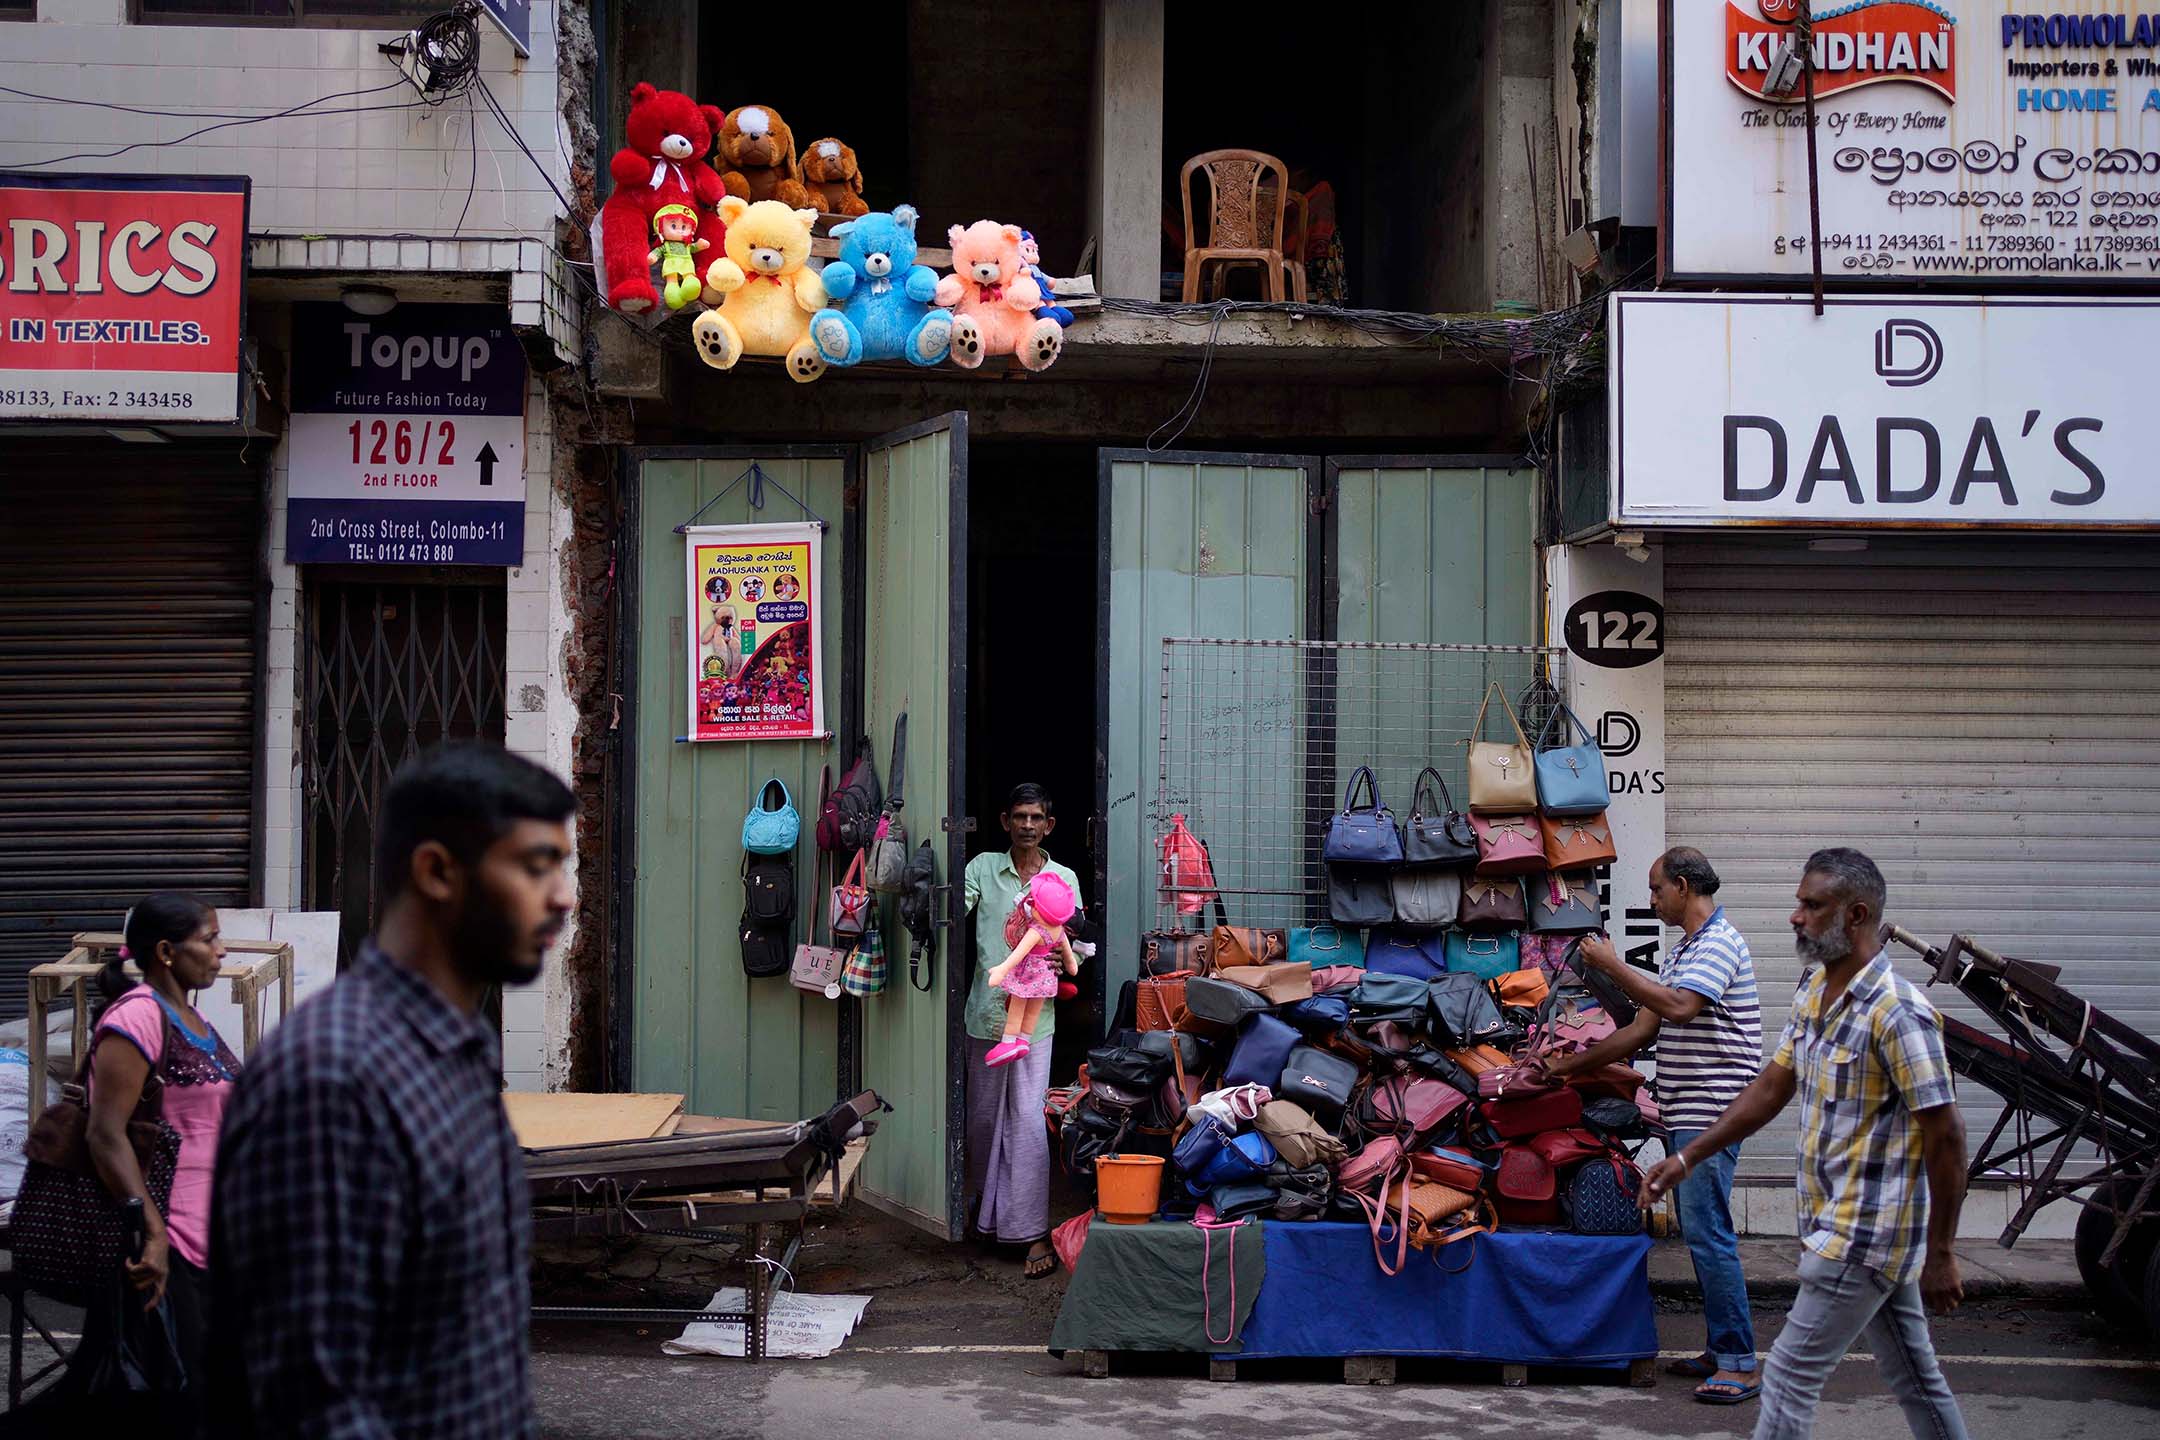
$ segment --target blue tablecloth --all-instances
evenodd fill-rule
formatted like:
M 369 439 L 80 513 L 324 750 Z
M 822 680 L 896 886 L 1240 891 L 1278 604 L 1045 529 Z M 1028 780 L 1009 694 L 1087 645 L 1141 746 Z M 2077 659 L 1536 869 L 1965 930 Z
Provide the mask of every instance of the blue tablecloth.
M 1390 1278 L 1375 1264 L 1370 1233 L 1361 1224 L 1279 1223 L 1264 1226 L 1265 1279 L 1235 1353 L 1239 1359 L 1352 1355 L 1428 1356 L 1511 1363 L 1614 1367 L 1659 1353 L 1647 1273 L 1649 1238 L 1504 1231 L 1425 1252 L 1412 1250 L 1402 1273 Z

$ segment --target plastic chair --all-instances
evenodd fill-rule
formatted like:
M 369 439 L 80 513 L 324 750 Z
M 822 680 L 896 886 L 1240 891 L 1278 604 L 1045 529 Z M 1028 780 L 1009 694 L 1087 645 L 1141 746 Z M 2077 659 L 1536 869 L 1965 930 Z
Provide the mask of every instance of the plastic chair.
M 1291 190 L 1288 195 L 1289 220 L 1284 243 L 1284 269 L 1288 279 L 1291 298 L 1300 303 L 1307 301 L 1307 285 L 1305 263 L 1309 231 L 1308 201 L 1303 191 Z
M 1186 243 L 1182 300 L 1189 305 L 1199 300 L 1204 268 L 1211 265 L 1259 264 L 1268 300 L 1284 301 L 1287 263 L 1282 249 L 1285 211 L 1290 190 L 1284 162 L 1262 152 L 1226 148 L 1197 155 L 1186 161 L 1179 174 Z M 1194 245 L 1201 232 L 1194 224 L 1192 175 L 1204 169 L 1209 183 L 1209 202 L 1204 245 Z

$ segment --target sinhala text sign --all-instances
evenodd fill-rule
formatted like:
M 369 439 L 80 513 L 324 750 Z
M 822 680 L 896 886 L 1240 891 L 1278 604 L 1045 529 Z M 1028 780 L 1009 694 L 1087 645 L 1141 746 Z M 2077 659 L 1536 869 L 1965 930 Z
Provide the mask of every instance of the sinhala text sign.
M 2151 340 L 2160 330 L 2160 299 L 1830 297 L 1822 318 L 1802 296 L 1718 297 L 1667 293 L 1617 295 L 1610 305 L 1612 519 L 1623 527 L 1765 523 L 1809 526 L 2160 526 L 2160 413 L 2146 376 Z
M 333 302 L 294 306 L 286 557 L 294 563 L 519 565 L 523 559 L 526 360 L 502 306 L 405 304 L 380 317 L 362 317 Z
M 55 175 L 0 172 L 0 418 L 232 423 L 239 419 L 249 182 L 246 177 Z
M 2127 282 L 2160 280 L 2160 9 L 2114 0 L 1872 0 L 1834 6 L 1817 2 L 1817 142 L 1824 274 L 1834 281 L 1937 280 L 1992 285 L 2018 280 Z M 1786 278 L 1810 274 L 1806 129 L 1801 90 L 1765 95 L 1781 49 L 1790 44 L 1798 0 L 1668 0 L 1666 267 L 1673 280 Z
M 684 529 L 688 610 L 689 741 L 815 739 L 825 737 L 820 644 L 822 530 L 815 522 L 765 525 L 693 526 Z

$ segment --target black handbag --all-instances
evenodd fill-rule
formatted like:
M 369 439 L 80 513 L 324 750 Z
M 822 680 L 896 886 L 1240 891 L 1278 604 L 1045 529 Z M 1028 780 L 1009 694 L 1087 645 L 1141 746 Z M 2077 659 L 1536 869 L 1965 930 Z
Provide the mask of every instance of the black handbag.
M 1528 928 L 1532 933 L 1578 933 L 1599 930 L 1603 924 L 1594 887 L 1587 872 L 1561 873 L 1554 872 L 1531 877 L 1527 885 L 1531 901 Z
M 934 988 L 938 941 L 934 912 L 937 887 L 937 862 L 932 842 L 924 840 L 917 848 L 908 863 L 898 907 L 899 917 L 910 938 L 909 970 L 911 983 L 916 990 L 926 994 Z
M 1270 1002 L 1256 991 L 1241 985 L 1202 976 L 1187 980 L 1185 990 L 1185 1003 L 1189 1017 L 1215 1025 L 1235 1027 L 1250 1015 L 1265 1012 L 1272 1008 Z
M 1198 1036 L 1183 1032 L 1165 1030 L 1139 1033 L 1134 1043 L 1135 1048 L 1168 1061 L 1173 1058 L 1173 1047 L 1187 1073 L 1198 1074 L 1207 1066 L 1209 1048 Z
M 1649 1128 L 1639 1107 L 1632 1101 L 1609 1095 L 1583 1103 L 1583 1125 L 1608 1137 L 1624 1139 L 1647 1138 Z
M 1220 1222 L 1269 1214 L 1274 1210 L 1278 1199 L 1276 1190 L 1265 1182 L 1248 1182 L 1216 1186 L 1210 1193 L 1210 1201 Z
M 1423 1017 L 1429 1002 L 1428 982 L 1415 976 L 1372 972 L 1345 993 L 1354 1022 L 1392 1021 L 1401 1024 L 1415 1024 Z
M 1141 977 L 1160 977 L 1185 972 L 1204 976 L 1213 970 L 1212 933 L 1204 927 L 1199 930 L 1173 929 L 1146 933 L 1142 938 L 1139 971 Z M 1230 921 L 1219 894 L 1213 901 L 1217 926 L 1227 927 Z
M 130 1248 L 125 1212 L 99 1176 L 86 1144 L 89 1104 L 86 1086 L 90 1055 L 83 1056 L 74 1080 L 37 1119 L 23 1145 L 27 1163 L 10 1222 L 14 1267 L 29 1287 L 71 1304 L 88 1304 L 98 1299 L 117 1276 Z M 148 1076 L 126 1131 L 149 1193 L 161 1214 L 167 1211 L 182 1138 L 162 1114 L 163 1080 L 154 1069 Z M 164 1049 L 169 1056 L 181 1042 L 165 1018 Z
M 1332 1172 L 1324 1162 L 1294 1169 L 1287 1162 L 1279 1161 L 1269 1169 L 1268 1181 L 1277 1199 L 1269 1218 L 1281 1221 L 1310 1221 L 1322 1219 L 1326 1213 L 1333 1189 Z
M 1087 1054 L 1087 1065 L 1091 1083 L 1106 1083 L 1142 1095 L 1153 1094 L 1172 1071 L 1172 1057 L 1133 1046 L 1109 1045 L 1091 1049 Z
M 744 971 L 750 978 L 769 978 L 788 974 L 792 968 L 793 952 L 788 922 L 771 923 L 745 912 L 740 926 L 740 952 Z
M 1453 807 L 1445 782 L 1437 770 L 1427 766 L 1418 777 L 1405 840 L 1405 861 L 1414 865 L 1433 864 L 1472 865 L 1480 858 L 1475 831 L 1467 818 Z M 1438 803 L 1429 809 L 1427 777 L 1439 788 Z
M 1326 868 L 1330 919 L 1339 925 L 1361 928 L 1391 923 L 1395 914 L 1392 867 L 1383 865 L 1338 863 L 1330 862 Z
M 1510 1029 L 1483 980 L 1473 973 L 1459 972 L 1441 976 L 1428 987 L 1430 1012 L 1428 1024 L 1436 1040 L 1446 1049 L 1465 1049 L 1502 1040 Z
M 1580 938 L 1567 945 L 1562 955 L 1562 966 L 1576 974 L 1591 997 L 1612 1021 L 1616 1029 L 1625 1029 L 1636 1020 L 1638 1008 L 1619 983 L 1603 972 L 1582 962 L 1579 955 Z
M 1274 1093 L 1277 1098 L 1293 1101 L 1316 1116 L 1339 1116 L 1350 1102 L 1359 1078 L 1359 1068 L 1349 1060 L 1307 1045 L 1298 1045 L 1291 1050 Z

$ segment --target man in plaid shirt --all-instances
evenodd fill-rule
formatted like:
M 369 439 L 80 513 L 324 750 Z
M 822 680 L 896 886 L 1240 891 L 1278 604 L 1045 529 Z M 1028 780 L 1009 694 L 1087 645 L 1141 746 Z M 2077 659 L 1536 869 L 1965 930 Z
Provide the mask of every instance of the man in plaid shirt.
M 1879 940 L 1887 888 L 1876 864 L 1855 849 L 1818 850 L 1807 862 L 1791 920 L 1800 957 L 1812 963 L 1772 1060 L 1712 1126 L 1650 1172 L 1642 1191 L 1647 1206 L 1724 1148 L 1754 1134 L 1800 1094 L 1801 1130 L 1797 1182 L 1801 1239 L 1800 1288 L 1767 1364 L 1755 1440 L 1802 1440 L 1811 1435 L 1820 1392 L 1845 1352 L 1864 1333 L 1915 1437 L 1925 1440 L 1966 1440 L 1967 1430 L 1934 1355 L 1923 1303 L 1944 1314 L 1956 1308 L 1963 1292 L 1952 1244 L 1967 1177 L 1965 1141 L 1936 1012 L 1918 990 L 1893 972 Z
M 220 1435 L 325 1440 L 521 1440 L 534 1434 L 529 1377 L 529 1190 L 502 1101 L 498 1040 L 478 1011 L 489 986 L 532 982 L 569 914 L 572 793 L 550 773 L 491 744 L 458 744 L 427 752 L 391 778 L 383 806 L 374 872 L 383 897 L 378 928 L 340 979 L 276 1028 L 237 1085 L 222 1128 L 213 1205 L 213 1407 Z

